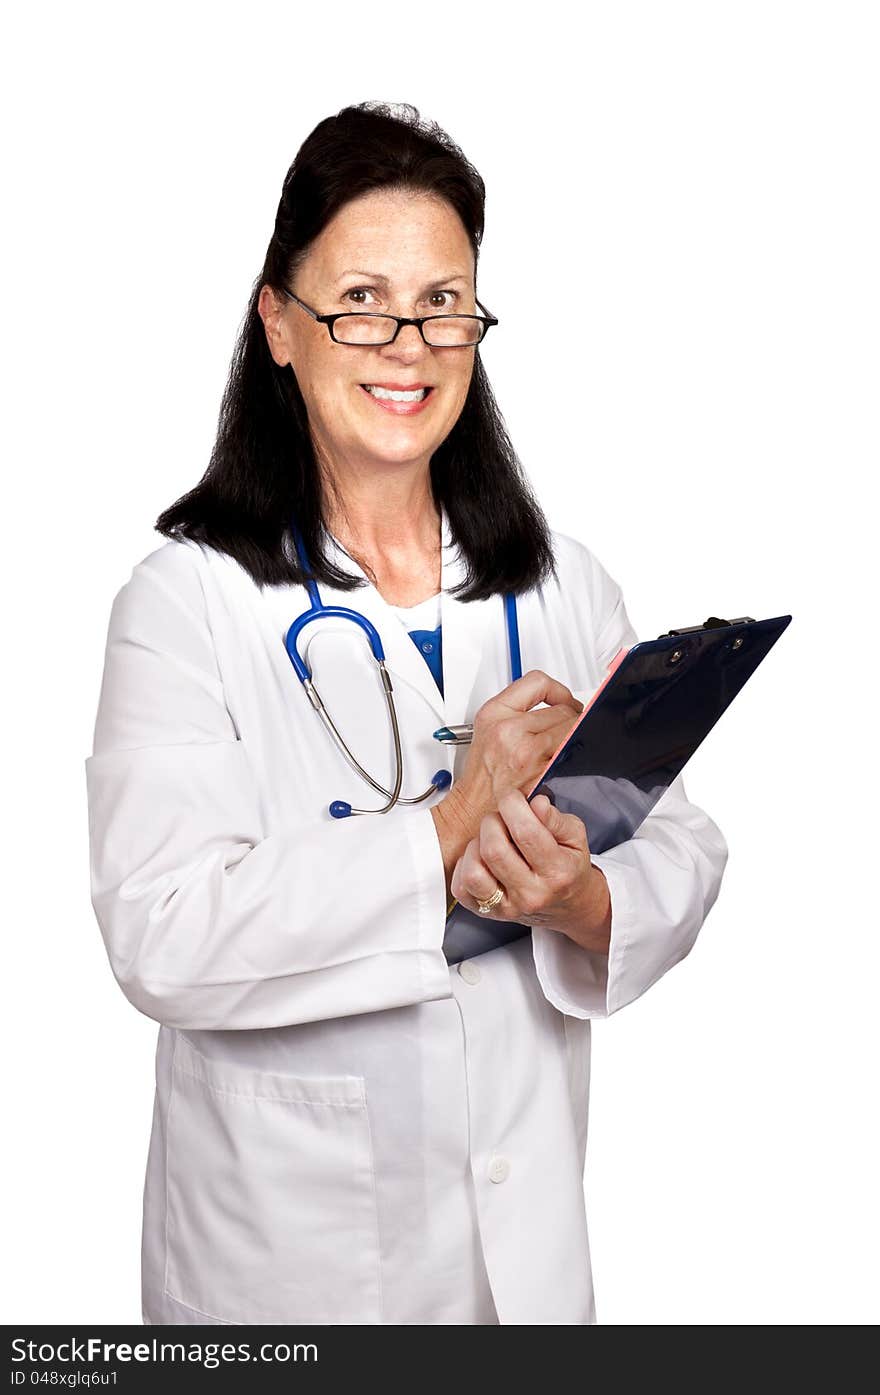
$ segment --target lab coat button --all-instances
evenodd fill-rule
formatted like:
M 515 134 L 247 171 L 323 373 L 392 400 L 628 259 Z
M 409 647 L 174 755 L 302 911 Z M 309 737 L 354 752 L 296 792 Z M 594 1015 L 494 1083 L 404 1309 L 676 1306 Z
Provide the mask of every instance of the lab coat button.
M 460 962 L 458 967 L 460 976 L 464 979 L 466 983 L 473 985 L 477 984 L 481 978 L 481 972 L 478 966 L 470 960 L 464 960 Z
M 489 1179 L 494 1183 L 500 1183 L 506 1180 L 510 1172 L 510 1165 L 507 1159 L 503 1157 L 495 1157 L 490 1161 L 488 1172 Z

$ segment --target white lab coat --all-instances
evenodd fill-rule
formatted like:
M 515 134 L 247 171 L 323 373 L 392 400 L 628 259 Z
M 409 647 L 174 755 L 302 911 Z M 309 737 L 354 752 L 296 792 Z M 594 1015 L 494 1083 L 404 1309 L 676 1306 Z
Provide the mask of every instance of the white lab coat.
M 364 806 L 380 802 L 346 764 L 315 715 L 285 653 L 283 636 L 309 602 L 304 587 L 258 588 L 236 561 L 197 543 L 166 542 L 140 562 L 113 602 L 93 750 L 87 762 L 92 901 L 115 977 L 131 1003 L 159 1023 L 155 1104 L 144 1194 L 143 1319 L 148 1324 L 590 1324 L 596 1321 L 583 1190 L 592 1023 L 636 999 L 689 951 L 718 891 L 728 852 L 722 834 L 676 782 L 633 839 L 595 858 L 608 880 L 612 907 L 610 955 L 591 953 L 545 928 L 452 969 L 444 959 L 445 880 L 429 801 L 381 816 L 331 820 L 331 799 Z M 439 724 L 463 722 L 511 680 L 502 597 L 466 604 L 448 594 L 464 570 L 443 513 L 442 636 L 445 701 L 401 621 L 373 586 L 350 594 L 321 585 L 324 603 L 357 607 L 378 626 L 394 685 L 405 755 L 405 795 L 422 793 L 436 770 L 467 759 L 431 738 Z M 517 600 L 524 669 L 542 668 L 584 698 L 599 685 L 616 650 L 635 641 L 619 588 L 586 546 L 554 533 L 560 578 Z M 308 626 L 302 640 L 324 701 L 362 763 L 391 783 L 394 751 L 375 665 L 353 624 L 331 619 Z M 339 564 L 364 575 L 336 543 Z

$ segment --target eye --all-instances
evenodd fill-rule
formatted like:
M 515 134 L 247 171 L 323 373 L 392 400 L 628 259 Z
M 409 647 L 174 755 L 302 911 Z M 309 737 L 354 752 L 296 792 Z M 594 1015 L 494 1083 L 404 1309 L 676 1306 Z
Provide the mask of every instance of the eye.
M 357 286 L 351 288 L 342 295 L 341 302 L 346 302 L 353 307 L 369 307 L 373 308 L 381 306 L 381 298 L 373 288 L 362 286 Z M 448 312 L 454 309 L 455 304 L 460 298 L 457 292 L 450 290 L 439 290 L 429 294 L 425 302 L 432 313 L 441 313 Z
M 367 297 L 374 297 L 374 293 L 370 288 L 364 287 L 354 287 L 345 293 L 342 298 L 357 306 L 366 306 L 375 302 Z

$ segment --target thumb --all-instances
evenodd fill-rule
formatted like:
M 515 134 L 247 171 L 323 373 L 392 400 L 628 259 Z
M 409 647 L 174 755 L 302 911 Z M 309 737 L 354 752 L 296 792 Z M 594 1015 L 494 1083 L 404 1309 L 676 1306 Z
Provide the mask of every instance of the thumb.
M 531 800 L 531 808 L 539 819 L 551 833 L 555 833 L 560 826 L 562 816 L 559 811 L 548 796 L 544 794 L 538 794 Z
M 586 837 L 586 826 L 578 816 L 562 813 L 546 795 L 536 795 L 530 805 L 536 815 L 560 845 L 570 847 L 580 852 L 590 852 Z

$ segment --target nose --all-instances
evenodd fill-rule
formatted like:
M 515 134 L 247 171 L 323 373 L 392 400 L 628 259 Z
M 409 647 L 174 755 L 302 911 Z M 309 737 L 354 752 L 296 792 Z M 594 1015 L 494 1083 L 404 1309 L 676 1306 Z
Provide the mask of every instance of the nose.
M 418 360 L 429 347 L 422 338 L 418 326 L 414 325 L 404 325 L 400 330 L 394 341 L 381 347 L 380 351 L 383 357 L 402 362 L 411 363 Z

